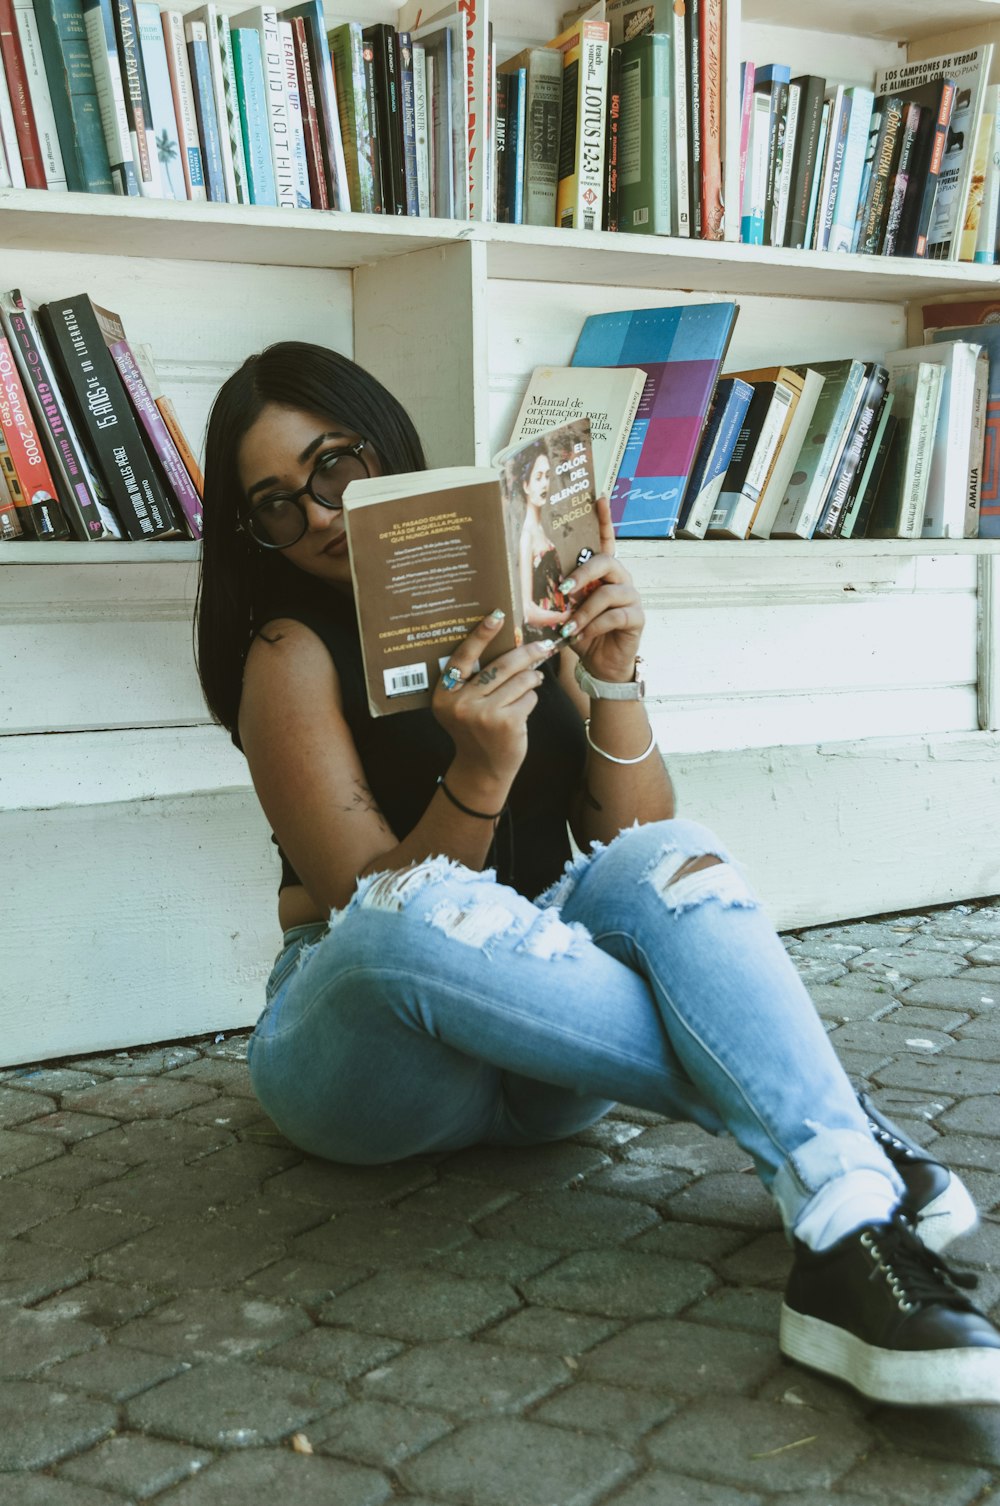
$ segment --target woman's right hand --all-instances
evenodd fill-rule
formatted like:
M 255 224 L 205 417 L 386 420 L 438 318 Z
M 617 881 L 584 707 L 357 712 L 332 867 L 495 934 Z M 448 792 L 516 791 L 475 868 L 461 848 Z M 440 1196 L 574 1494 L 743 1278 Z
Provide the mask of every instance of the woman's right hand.
M 537 702 L 537 688 L 542 682 L 541 664 L 561 645 L 558 640 L 535 642 L 517 647 L 495 658 L 479 670 L 473 669 L 502 625 L 503 619 L 484 618 L 451 654 L 446 669 L 433 692 L 432 710 L 455 744 L 456 756 L 449 772 L 449 785 L 459 779 L 473 806 L 477 797 L 486 809 L 497 809 L 506 800 L 507 792 L 525 756 L 527 745 L 527 718 Z M 450 671 L 459 673 L 462 682 L 455 689 L 449 690 Z M 484 803 L 486 797 L 499 796 L 495 804 Z

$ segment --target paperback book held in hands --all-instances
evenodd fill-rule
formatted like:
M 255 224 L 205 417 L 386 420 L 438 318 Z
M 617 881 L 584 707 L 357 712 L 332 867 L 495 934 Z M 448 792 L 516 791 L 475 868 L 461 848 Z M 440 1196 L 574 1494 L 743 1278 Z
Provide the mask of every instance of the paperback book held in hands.
M 377 716 L 426 707 L 449 655 L 485 615 L 500 608 L 505 622 L 490 643 L 484 662 L 536 637 L 551 636 L 566 604 L 558 585 L 601 547 L 589 421 L 585 416 L 503 449 L 492 467 L 452 467 L 352 481 L 344 495 L 344 513 L 370 713 Z

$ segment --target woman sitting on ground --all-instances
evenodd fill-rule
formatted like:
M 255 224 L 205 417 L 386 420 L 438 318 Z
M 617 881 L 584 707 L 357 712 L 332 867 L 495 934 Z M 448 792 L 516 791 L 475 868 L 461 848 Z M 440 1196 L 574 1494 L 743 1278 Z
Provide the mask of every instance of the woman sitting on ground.
M 370 374 L 331 350 L 287 341 L 247 360 L 218 393 L 207 436 L 204 547 L 198 609 L 199 670 L 210 709 L 242 748 L 283 859 L 278 911 L 283 938 L 248 1054 L 252 1083 L 263 1107 L 297 1146 L 336 1161 L 368 1165 L 478 1144 L 525 1146 L 576 1134 L 620 1101 L 736 1137 L 776 1202 L 795 1254 L 780 1321 L 782 1352 L 886 1402 L 1000 1402 L 1000 1335 L 956 1288 L 935 1251 L 976 1221 L 962 1182 L 856 1096 L 785 950 L 720 841 L 697 822 L 676 817 L 673 790 L 645 713 L 639 651 L 644 616 L 602 503 L 602 550 L 559 586 L 569 605 L 550 637 L 515 648 L 476 671 L 501 620 L 488 615 L 453 652 L 427 709 L 372 720 L 368 715 L 340 498 L 353 477 L 423 469 L 422 447 L 404 410 Z M 572 860 L 568 829 L 584 855 Z

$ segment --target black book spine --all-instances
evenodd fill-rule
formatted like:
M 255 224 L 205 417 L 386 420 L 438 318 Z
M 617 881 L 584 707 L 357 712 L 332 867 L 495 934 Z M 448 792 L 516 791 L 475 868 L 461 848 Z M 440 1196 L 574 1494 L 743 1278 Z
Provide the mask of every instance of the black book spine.
M 871 520 L 875 504 L 879 496 L 882 484 L 889 471 L 888 463 L 898 441 L 899 421 L 895 415 L 891 414 L 886 423 L 865 494 L 861 501 L 852 537 L 857 538 L 865 537 Z
M 129 402 L 105 343 L 89 297 L 81 296 L 42 305 L 38 313 L 53 359 L 66 380 L 64 391 L 72 400 L 91 445 L 117 511 L 130 539 L 149 539 L 172 534 L 177 530 L 154 466 L 144 446 L 130 408 Z
M 897 95 L 881 99 L 882 113 L 871 178 L 863 212 L 862 227 L 858 248 L 860 254 L 879 254 L 890 198 L 891 180 L 896 169 L 902 137 L 903 103 Z
M 509 203 L 507 191 L 507 167 L 506 154 L 508 142 L 508 114 L 511 89 L 511 74 L 497 73 L 496 79 L 494 131 L 495 147 L 494 196 L 494 217 L 497 223 L 509 223 Z
M 791 248 L 802 249 L 804 245 L 811 190 L 815 172 L 819 170 L 817 155 L 827 80 L 817 76 L 801 76 L 791 81 L 800 87 L 799 121 L 791 185 L 788 220 L 786 224 L 785 245 Z
M 138 33 L 137 15 L 132 0 L 114 0 L 114 14 L 116 37 L 120 49 L 125 108 L 130 130 L 135 142 L 136 161 L 135 166 L 139 181 L 149 184 L 155 180 L 154 165 L 151 161 L 147 131 L 151 129 L 151 117 L 148 92 Z
M 610 231 L 618 231 L 619 201 L 619 167 L 621 100 L 621 48 L 616 46 L 609 49 L 608 70 L 608 95 L 606 125 L 604 227 Z
M 688 78 L 688 167 L 691 214 L 691 234 L 693 238 L 701 238 L 703 233 L 702 216 L 701 75 L 700 24 L 700 0 L 686 0 L 684 21 Z
M 769 87 L 770 99 L 770 125 L 763 233 L 763 244 L 772 245 L 772 232 L 776 193 L 780 185 L 785 124 L 787 113 L 788 85 L 781 81 L 773 81 Z
M 881 241 L 880 255 L 896 255 L 902 211 L 908 189 L 914 148 L 924 110 L 912 102 L 905 107 L 899 152 L 889 191 L 889 199 Z
M 931 145 L 925 183 L 916 223 L 914 255 L 918 257 L 927 257 L 927 239 L 933 215 L 940 179 L 941 167 L 947 142 L 948 132 L 956 95 L 956 86 L 952 81 L 946 81 L 943 87 L 941 105 L 938 113 Z M 960 226 L 955 233 L 960 234 Z
M 884 366 L 875 365 L 869 377 L 861 408 L 852 434 L 838 464 L 825 508 L 813 536 L 832 537 L 836 535 L 860 478 L 875 432 L 888 381 L 888 371 Z
M 954 97 L 954 85 L 941 79 L 936 102 L 922 108 L 920 123 L 912 150 L 908 185 L 902 208 L 895 253 L 900 256 L 915 256 L 919 254 L 918 247 L 921 223 L 929 224 L 940 168 L 940 160 Z M 938 159 L 935 167 L 935 154 Z
M 377 23 L 365 29 L 362 37 L 371 43 L 373 54 L 373 74 L 375 87 L 381 169 L 383 207 L 386 214 L 405 215 L 406 209 L 399 143 L 399 119 L 398 94 L 395 64 L 395 39 L 392 27 L 385 23 Z
M 379 119 L 375 48 L 367 30 L 363 35 L 362 56 L 363 60 L 373 195 L 373 212 L 378 213 L 388 212 L 386 205 L 382 174 L 381 124 Z

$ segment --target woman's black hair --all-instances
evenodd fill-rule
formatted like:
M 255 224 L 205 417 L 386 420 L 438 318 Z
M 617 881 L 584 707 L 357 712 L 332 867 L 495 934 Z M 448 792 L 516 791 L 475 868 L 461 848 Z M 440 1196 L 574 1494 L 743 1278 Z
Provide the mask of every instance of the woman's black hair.
M 219 390 L 211 411 L 206 440 L 204 530 L 195 614 L 195 660 L 205 699 L 215 719 L 233 733 L 236 726 L 245 660 L 256 629 L 291 603 L 332 605 L 330 588 L 289 563 L 279 552 L 259 548 L 245 531 L 237 530 L 246 506 L 238 472 L 239 447 L 245 435 L 269 404 L 332 418 L 372 443 L 384 474 L 425 469 L 426 463 L 414 426 L 399 402 L 370 373 L 334 350 L 303 342 L 284 340 L 247 359 Z

